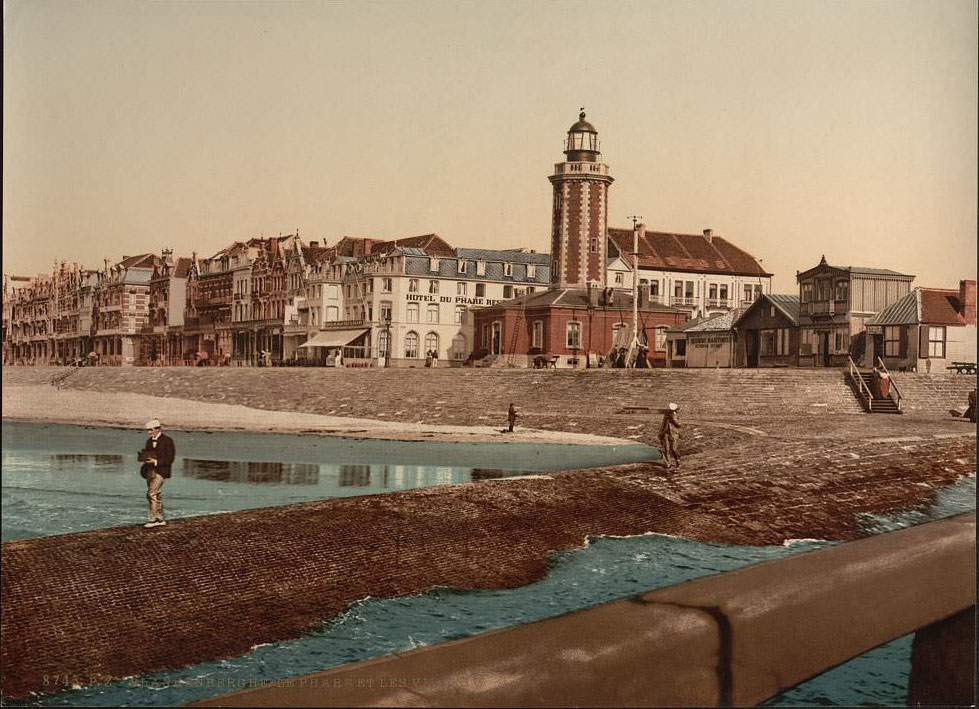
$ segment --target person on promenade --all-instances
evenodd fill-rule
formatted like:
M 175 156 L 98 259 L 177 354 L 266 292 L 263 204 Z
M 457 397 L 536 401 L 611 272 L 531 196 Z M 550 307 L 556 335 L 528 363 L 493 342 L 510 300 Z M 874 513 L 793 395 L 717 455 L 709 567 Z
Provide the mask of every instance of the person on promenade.
M 875 375 L 876 389 L 876 396 L 880 398 L 889 398 L 889 377 L 886 371 L 876 366 L 874 370 Z
M 514 404 L 511 402 L 508 409 L 508 432 L 513 432 L 515 422 L 517 417 L 517 413 Z
M 976 423 L 976 410 L 977 390 L 975 388 L 968 393 L 968 407 L 964 415 L 967 418 L 973 423 Z
M 436 349 L 432 349 L 431 352 L 431 367 L 433 368 L 437 367 L 438 361 L 438 353 Z
M 680 425 L 678 415 L 678 404 L 670 403 L 663 417 L 659 433 L 659 437 L 663 458 L 667 468 L 674 467 L 679 467 L 679 457 L 677 451 Z
M 143 462 L 140 473 L 147 483 L 147 498 L 149 506 L 148 522 L 143 526 L 148 528 L 165 525 L 161 495 L 162 487 L 165 480 L 171 476 L 171 469 L 175 456 L 175 446 L 173 440 L 162 432 L 161 422 L 157 419 L 152 419 L 145 424 L 149 436 L 143 449 L 139 453 L 138 460 Z

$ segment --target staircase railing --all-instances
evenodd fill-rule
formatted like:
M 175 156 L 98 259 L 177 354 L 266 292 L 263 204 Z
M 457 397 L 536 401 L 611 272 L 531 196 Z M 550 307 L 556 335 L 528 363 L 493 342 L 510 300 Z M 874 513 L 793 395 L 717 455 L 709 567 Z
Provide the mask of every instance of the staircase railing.
M 887 374 L 890 384 L 889 391 L 893 393 L 892 399 L 895 399 L 895 401 L 898 411 L 902 411 L 901 395 L 896 383 L 884 364 L 881 358 L 878 355 L 877 362 L 879 367 L 883 372 Z
M 57 389 L 60 389 L 62 384 L 63 384 L 71 377 L 78 372 L 82 365 L 77 360 L 69 365 L 62 371 L 50 379 L 50 383 Z
M 848 366 L 850 379 L 856 384 L 859 394 L 864 397 L 868 412 L 872 411 L 873 401 L 873 396 L 870 390 L 860 373 L 859 369 L 853 361 L 851 356 L 848 355 Z

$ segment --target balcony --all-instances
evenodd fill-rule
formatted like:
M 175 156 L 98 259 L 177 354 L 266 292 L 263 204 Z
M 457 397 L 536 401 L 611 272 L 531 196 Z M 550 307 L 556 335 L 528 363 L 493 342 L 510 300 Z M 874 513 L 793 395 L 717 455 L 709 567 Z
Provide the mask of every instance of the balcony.
M 828 315 L 845 314 L 848 310 L 848 304 L 847 300 L 841 300 L 824 300 L 801 303 L 800 310 L 801 314 L 807 314 L 816 316 L 821 315 Z
M 732 307 L 732 303 L 731 299 L 725 298 L 708 298 L 707 303 L 707 308 L 721 308 L 728 309 Z

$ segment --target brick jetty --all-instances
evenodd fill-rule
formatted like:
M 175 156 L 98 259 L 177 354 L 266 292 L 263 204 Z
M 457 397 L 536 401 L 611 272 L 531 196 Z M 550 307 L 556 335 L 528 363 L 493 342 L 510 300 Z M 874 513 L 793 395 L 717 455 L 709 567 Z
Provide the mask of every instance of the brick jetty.
M 547 572 L 547 552 L 580 546 L 587 535 L 629 535 L 653 531 L 718 542 L 762 544 L 803 537 L 850 539 L 858 534 L 856 515 L 912 507 L 928 501 L 937 489 L 975 471 L 975 427 L 949 416 L 948 409 L 963 405 L 975 379 L 950 375 L 894 375 L 910 413 L 903 416 L 865 415 L 838 371 L 805 370 L 625 371 L 235 369 L 101 369 L 79 371 L 64 386 L 95 392 L 135 392 L 277 410 L 456 425 L 502 424 L 510 401 L 520 409 L 519 426 L 622 437 L 655 445 L 660 406 L 675 400 L 683 407 L 682 467 L 668 476 L 657 464 L 635 464 L 554 474 L 551 478 L 496 481 L 185 519 L 155 530 L 125 527 L 3 544 L 2 694 L 8 698 L 241 654 L 256 644 L 296 637 L 360 598 L 415 594 L 436 585 L 464 588 L 509 587 L 531 582 Z M 7 368 L 4 385 L 45 383 L 57 370 Z M 68 421 L 84 412 L 64 412 Z

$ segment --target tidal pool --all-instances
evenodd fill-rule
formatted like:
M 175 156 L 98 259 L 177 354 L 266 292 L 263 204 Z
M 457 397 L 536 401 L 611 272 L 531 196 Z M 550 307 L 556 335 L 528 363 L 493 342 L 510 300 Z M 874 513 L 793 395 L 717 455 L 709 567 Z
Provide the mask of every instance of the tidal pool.
M 166 482 L 163 495 L 166 517 L 175 518 L 281 505 L 339 497 L 376 494 L 414 488 L 463 483 L 482 479 L 659 459 L 659 450 L 642 444 L 604 445 L 567 445 L 524 443 L 467 443 L 383 441 L 311 435 L 170 431 L 178 449 L 171 479 Z M 145 485 L 135 456 L 146 440 L 144 431 L 108 428 L 14 422 L 2 423 L 2 541 L 74 532 L 143 522 L 146 514 Z

